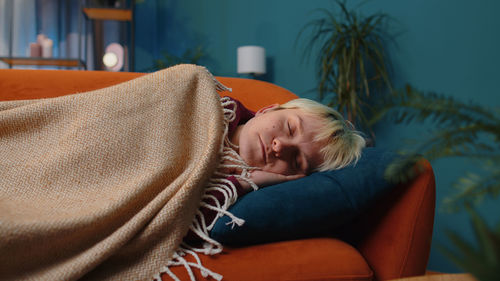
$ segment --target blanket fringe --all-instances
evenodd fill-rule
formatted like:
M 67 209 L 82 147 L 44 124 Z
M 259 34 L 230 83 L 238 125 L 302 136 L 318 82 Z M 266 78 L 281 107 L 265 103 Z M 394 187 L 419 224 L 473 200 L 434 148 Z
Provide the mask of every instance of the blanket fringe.
M 211 271 L 202 265 L 200 260 L 196 252 L 189 249 L 189 246 L 183 247 L 175 253 L 173 259 L 167 263 L 163 270 L 168 275 L 175 281 L 180 281 L 180 279 L 170 270 L 169 266 L 176 266 L 183 265 L 186 269 L 191 280 L 196 280 L 193 272 L 191 268 L 193 267 L 199 269 L 203 277 L 207 277 L 209 276 L 214 279 L 219 281 L 222 280 L 223 276 L 217 273 Z M 195 259 L 197 263 L 188 262 L 184 257 L 188 254 L 192 255 Z M 161 281 L 161 277 L 159 273 L 154 279 Z
M 176 275 L 170 270 L 170 266 L 185 266 L 191 281 L 196 281 L 192 268 L 198 268 L 204 278 L 209 276 L 217 280 L 222 280 L 223 276 L 217 273 L 211 271 L 203 266 L 198 254 L 213 255 L 222 252 L 224 246 L 210 237 L 209 232 L 214 226 L 218 218 L 226 215 L 232 219 L 228 224 L 241 226 L 245 221 L 229 212 L 228 208 L 235 203 L 238 198 L 236 186 L 226 178 L 233 176 L 240 180 L 246 181 L 254 190 L 258 190 L 258 186 L 250 180 L 250 172 L 257 168 L 249 167 L 235 150 L 238 147 L 229 141 L 228 132 L 229 123 L 235 119 L 236 115 L 236 103 L 229 98 L 223 97 L 220 104 L 223 108 L 225 129 L 223 136 L 223 143 L 221 144 L 219 153 L 221 157 L 220 163 L 218 168 L 205 190 L 200 207 L 197 212 L 195 218 L 189 229 L 204 241 L 202 248 L 197 248 L 183 242 L 180 248 L 175 252 L 173 257 L 167 264 L 160 273 L 155 276 L 153 279 L 161 281 L 161 274 L 166 274 L 176 281 L 180 281 Z M 217 211 L 217 216 L 209 226 L 200 210 L 202 207 Z M 217 91 L 231 91 L 231 89 L 223 85 L 212 76 L 215 82 Z M 210 191 L 219 191 L 225 197 L 222 205 L 215 196 L 210 195 Z M 242 172 L 238 175 L 230 174 L 224 171 L 230 170 L 235 168 Z M 188 262 L 185 257 L 189 255 L 193 256 L 197 263 Z M 207 204 L 205 199 L 213 199 L 214 205 Z
M 225 91 L 232 92 L 232 89 L 227 87 L 218 81 L 206 67 L 204 67 L 205 69 L 209 74 L 212 78 L 215 84 L 217 92 L 218 91 Z

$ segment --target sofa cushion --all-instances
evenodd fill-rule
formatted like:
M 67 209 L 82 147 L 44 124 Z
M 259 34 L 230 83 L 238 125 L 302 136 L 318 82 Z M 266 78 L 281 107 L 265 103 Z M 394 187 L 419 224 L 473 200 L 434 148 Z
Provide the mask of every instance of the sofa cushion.
M 223 280 L 230 281 L 271 281 L 280 280 L 285 281 L 290 280 L 322 280 L 326 281 L 341 280 L 355 280 L 364 281 L 373 280 L 373 272 L 359 252 L 353 247 L 348 244 L 337 239 L 329 238 L 308 239 L 273 243 L 237 248 L 225 247 L 221 254 L 213 256 L 200 255 L 202 265 L 214 272 L 223 275 Z M 174 274 L 181 280 L 190 280 L 184 266 L 170 267 Z M 193 270 L 197 280 L 207 280 L 201 276 L 199 270 Z M 165 274 L 161 276 L 163 280 L 173 280 Z M 194 258 L 189 255 L 185 258 L 191 262 L 195 262 Z
M 245 220 L 245 224 L 240 227 L 236 226 L 232 229 L 229 223 L 230 217 L 224 216 L 218 220 L 211 232 L 211 237 L 220 242 L 227 245 L 245 245 L 294 239 L 317 236 L 334 234 L 335 230 L 357 216 L 381 195 L 394 186 L 384 179 L 384 172 L 387 165 L 396 157 L 396 153 L 378 148 L 364 148 L 361 159 L 355 164 L 339 170 L 315 173 L 305 178 L 264 188 L 248 194 L 236 202 L 229 210 L 236 216 Z

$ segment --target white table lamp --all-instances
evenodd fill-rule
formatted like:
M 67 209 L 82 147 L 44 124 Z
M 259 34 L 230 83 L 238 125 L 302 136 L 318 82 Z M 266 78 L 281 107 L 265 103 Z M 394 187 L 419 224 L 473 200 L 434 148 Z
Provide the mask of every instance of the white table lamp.
M 237 74 L 243 74 L 262 75 L 266 73 L 266 61 L 265 48 L 258 46 L 242 46 L 237 49 Z

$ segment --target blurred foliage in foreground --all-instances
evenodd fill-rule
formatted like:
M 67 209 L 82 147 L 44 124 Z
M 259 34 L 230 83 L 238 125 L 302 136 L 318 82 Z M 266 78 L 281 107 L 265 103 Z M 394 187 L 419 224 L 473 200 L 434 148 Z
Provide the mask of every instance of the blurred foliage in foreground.
M 429 136 L 422 141 L 416 142 L 413 149 L 403 152 L 406 157 L 390 165 L 386 172 L 388 179 L 392 181 L 399 181 L 411 179 L 416 169 L 410 169 L 422 156 L 431 161 L 442 157 L 462 157 L 474 162 L 474 171 L 459 175 L 453 185 L 455 193 L 444 200 L 443 205 L 446 210 L 454 212 L 465 209 L 469 214 L 477 243 L 471 244 L 452 231 L 447 233 L 450 240 L 457 249 L 458 253 L 443 247 L 443 253 L 465 271 L 469 272 L 482 281 L 498 280 L 500 273 L 500 222 L 496 228 L 489 227 L 484 219 L 474 209 L 486 198 L 496 200 L 500 192 L 500 112 L 499 108 L 491 110 L 477 104 L 460 102 L 450 97 L 433 93 L 424 93 L 408 86 L 404 90 L 396 91 L 386 99 L 381 101 L 370 122 L 374 124 L 384 118 L 400 123 L 421 122 L 431 123 L 435 125 Z M 475 249 L 476 244 L 479 248 Z

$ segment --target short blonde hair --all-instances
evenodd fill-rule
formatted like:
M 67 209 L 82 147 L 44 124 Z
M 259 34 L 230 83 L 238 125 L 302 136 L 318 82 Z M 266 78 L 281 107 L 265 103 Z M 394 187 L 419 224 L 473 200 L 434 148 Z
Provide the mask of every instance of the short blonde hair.
M 290 101 L 278 107 L 282 109 L 292 109 L 296 108 L 302 110 L 307 113 L 318 117 L 324 121 L 319 133 L 315 136 L 315 141 L 320 142 L 326 142 L 326 144 L 321 150 L 324 159 L 323 163 L 314 171 L 323 171 L 339 169 L 347 166 L 352 163 L 356 163 L 361 156 L 362 149 L 365 147 L 366 143 L 360 132 L 356 131 L 352 123 L 344 119 L 339 112 L 327 106 L 315 101 L 302 98 L 298 98 Z

